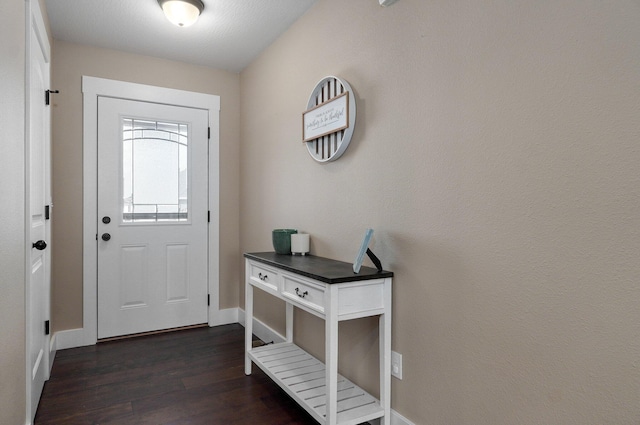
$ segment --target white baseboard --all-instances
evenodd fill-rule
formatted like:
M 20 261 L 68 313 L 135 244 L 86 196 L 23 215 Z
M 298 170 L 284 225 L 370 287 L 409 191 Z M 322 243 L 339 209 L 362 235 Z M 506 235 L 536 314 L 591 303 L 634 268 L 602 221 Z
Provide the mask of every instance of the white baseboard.
M 253 320 L 253 334 L 257 336 L 261 340 L 265 342 L 272 342 L 277 343 L 284 342 L 286 338 L 259 320 L 254 317 Z M 245 327 L 245 313 L 243 309 L 238 309 L 238 323 Z
M 49 349 L 48 363 L 47 380 L 51 373 L 51 372 L 57 351 L 57 347 L 56 336 L 55 334 L 50 338 Z
M 210 327 L 223 325 L 235 323 L 238 323 L 238 310 L 237 306 L 236 308 L 231 308 L 220 310 L 218 312 L 217 317 L 212 317 L 209 321 L 209 325 Z
M 274 330 L 264 323 L 254 317 L 253 320 L 253 334 L 257 336 L 261 340 L 267 342 L 272 342 L 277 343 L 285 341 L 285 337 Z M 391 421 L 390 425 L 416 425 L 392 409 L 391 412 Z M 243 309 L 238 309 L 238 322 L 244 327 L 246 322 L 245 317 L 245 313 Z M 370 425 L 380 425 L 380 419 L 370 421 Z
M 415 425 L 415 424 L 404 417 L 394 410 L 392 408 L 391 413 L 391 418 L 390 425 Z M 380 421 L 380 419 L 370 421 L 370 425 L 379 425 Z
M 87 343 L 86 340 L 85 333 L 83 328 L 76 328 L 78 329 L 73 329 L 55 332 L 54 337 L 56 345 L 56 350 L 60 350 L 72 348 L 96 344 Z
M 392 410 L 391 417 L 391 425 L 416 425 L 398 413 L 396 411 Z

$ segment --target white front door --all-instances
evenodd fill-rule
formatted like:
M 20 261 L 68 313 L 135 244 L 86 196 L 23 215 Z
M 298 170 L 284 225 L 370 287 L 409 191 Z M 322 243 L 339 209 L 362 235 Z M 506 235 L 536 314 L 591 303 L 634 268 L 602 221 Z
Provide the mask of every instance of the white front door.
M 27 272 L 26 305 L 27 386 L 28 402 L 27 408 L 29 419 L 34 418 L 44 383 L 49 374 L 49 344 L 50 338 L 48 334 L 50 306 L 50 239 L 51 232 L 48 211 L 51 204 L 50 175 L 50 123 L 49 108 L 45 103 L 45 92 L 49 87 L 50 80 L 49 47 L 37 2 L 30 2 L 29 49 L 29 73 L 28 154 L 28 232 L 27 247 L 30 253 Z
M 98 245 L 98 338 L 103 338 L 207 323 L 208 199 L 208 110 L 105 97 L 98 99 L 98 232 L 96 236 Z

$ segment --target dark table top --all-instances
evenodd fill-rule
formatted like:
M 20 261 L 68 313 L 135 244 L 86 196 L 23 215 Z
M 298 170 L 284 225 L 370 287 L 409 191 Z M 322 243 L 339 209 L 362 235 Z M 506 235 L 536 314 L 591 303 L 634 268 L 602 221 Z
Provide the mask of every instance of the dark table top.
M 385 271 L 378 272 L 378 269 L 362 266 L 358 274 L 353 272 L 353 264 L 311 255 L 300 256 L 294 255 L 277 254 L 274 252 L 260 252 L 258 253 L 245 253 L 244 257 L 269 265 L 274 266 L 295 273 L 323 282 L 331 284 L 337 283 L 393 277 L 393 272 Z

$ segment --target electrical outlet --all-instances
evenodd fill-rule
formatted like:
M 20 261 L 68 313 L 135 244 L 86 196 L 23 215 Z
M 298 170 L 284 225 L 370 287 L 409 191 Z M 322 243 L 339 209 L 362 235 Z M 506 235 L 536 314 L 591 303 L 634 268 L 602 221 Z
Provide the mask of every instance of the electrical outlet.
M 391 372 L 392 376 L 394 376 L 399 379 L 402 380 L 402 369 L 403 371 L 402 364 L 402 355 L 394 351 L 392 351 L 391 356 Z

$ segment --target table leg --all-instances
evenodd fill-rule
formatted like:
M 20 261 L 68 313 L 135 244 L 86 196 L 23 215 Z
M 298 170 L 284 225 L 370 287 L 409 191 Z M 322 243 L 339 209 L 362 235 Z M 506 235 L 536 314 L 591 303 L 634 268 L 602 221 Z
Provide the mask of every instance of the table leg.
M 248 283 L 245 286 L 245 374 L 250 376 L 251 372 L 252 364 L 249 354 L 252 348 L 252 342 L 253 336 L 252 332 L 253 318 L 253 286 Z
M 337 424 L 337 385 L 338 363 L 338 331 L 337 308 L 337 291 L 328 290 L 328 298 L 325 309 L 325 356 L 326 378 L 326 425 L 333 425 Z
M 380 403 L 384 410 L 384 417 L 381 418 L 380 425 L 390 425 L 391 421 L 391 410 L 390 406 L 391 388 L 391 299 L 391 279 L 386 279 L 384 287 L 384 293 L 385 313 L 380 315 L 379 320 L 379 324 L 380 376 Z
M 293 342 L 293 324 L 294 312 L 294 308 L 293 304 L 287 302 L 286 305 L 286 342 L 291 343 Z

